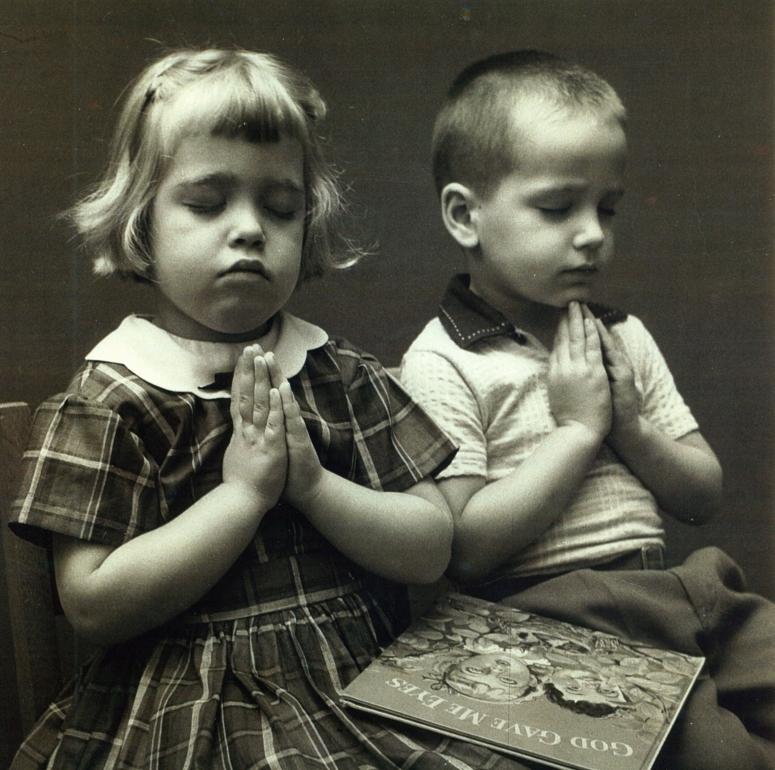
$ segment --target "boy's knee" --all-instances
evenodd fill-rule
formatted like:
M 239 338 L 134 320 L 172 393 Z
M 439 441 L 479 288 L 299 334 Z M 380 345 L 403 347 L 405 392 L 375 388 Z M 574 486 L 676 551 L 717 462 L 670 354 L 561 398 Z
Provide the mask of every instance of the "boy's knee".
M 719 705 L 717 689 L 713 680 L 705 678 L 698 681 L 676 722 L 655 764 L 655 770 L 733 770 L 737 768 L 748 770 L 772 770 L 775 751 L 775 746 L 750 733 L 736 715 Z
M 731 591 L 740 593 L 748 591 L 746 581 L 742 568 L 725 552 L 716 546 L 710 546 L 699 549 L 688 556 L 682 565 L 675 568 L 676 573 L 680 575 L 684 581 L 699 585 L 706 584 L 715 588 L 720 585 Z

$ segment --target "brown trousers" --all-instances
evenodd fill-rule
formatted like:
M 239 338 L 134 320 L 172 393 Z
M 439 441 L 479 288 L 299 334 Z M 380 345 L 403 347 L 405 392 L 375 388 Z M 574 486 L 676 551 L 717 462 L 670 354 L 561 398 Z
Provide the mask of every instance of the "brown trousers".
M 502 599 L 502 603 L 657 646 L 706 657 L 707 665 L 689 697 L 654 766 L 662 770 L 775 770 L 775 604 L 758 595 L 747 592 L 739 566 L 718 548 L 704 548 L 691 555 L 682 565 L 668 570 L 635 570 L 613 571 L 583 569 L 560 575 Z

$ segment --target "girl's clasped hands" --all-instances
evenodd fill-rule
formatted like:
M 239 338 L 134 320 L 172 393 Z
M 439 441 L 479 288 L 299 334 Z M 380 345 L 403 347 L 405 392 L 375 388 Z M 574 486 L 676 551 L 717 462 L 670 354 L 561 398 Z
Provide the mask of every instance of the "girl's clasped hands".
M 238 483 L 248 486 L 252 493 L 258 495 L 259 510 L 264 511 L 272 507 L 281 496 L 294 507 L 303 510 L 304 500 L 313 495 L 323 475 L 323 470 L 301 415 L 298 403 L 272 352 L 264 352 L 260 345 L 255 344 L 244 348 L 235 368 L 231 393 L 231 415 L 234 433 L 223 457 L 223 479 L 225 483 Z

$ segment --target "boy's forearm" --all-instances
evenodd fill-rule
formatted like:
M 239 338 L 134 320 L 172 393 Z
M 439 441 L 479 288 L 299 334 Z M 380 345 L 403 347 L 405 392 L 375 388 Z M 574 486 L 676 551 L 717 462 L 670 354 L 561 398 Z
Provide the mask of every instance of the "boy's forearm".
M 483 487 L 473 495 L 455 521 L 455 536 L 451 569 L 454 576 L 464 582 L 480 580 L 517 554 L 543 534 L 570 505 L 600 449 L 602 438 L 583 426 L 575 424 L 558 427 L 512 473 Z
M 431 481 L 422 482 L 406 492 L 383 492 L 364 487 L 324 469 L 322 479 L 314 495 L 300 503 L 300 508 L 309 520 L 338 550 L 369 571 L 402 583 L 428 583 L 440 578 L 449 563 L 452 537 L 452 519 L 442 495 Z
M 608 443 L 630 469 L 651 492 L 664 512 L 686 523 L 698 524 L 706 522 L 718 512 L 721 503 L 722 485 L 722 470 L 715 455 L 699 433 L 695 432 L 674 441 L 641 416 L 635 426 L 629 431 L 609 436 Z

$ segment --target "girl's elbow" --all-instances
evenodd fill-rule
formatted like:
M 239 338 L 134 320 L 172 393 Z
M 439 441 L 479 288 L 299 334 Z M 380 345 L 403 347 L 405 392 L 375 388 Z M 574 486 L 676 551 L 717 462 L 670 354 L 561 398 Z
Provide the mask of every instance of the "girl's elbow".
M 122 640 L 117 638 L 111 623 L 107 622 L 102 614 L 72 603 L 67 605 L 63 602 L 64 613 L 76 636 L 85 641 L 98 646 L 108 646 Z
M 426 585 L 434 583 L 441 579 L 444 575 L 450 558 L 448 557 L 434 561 L 432 564 L 427 563 L 416 570 L 412 570 L 413 573 L 406 582 L 411 585 Z
M 77 636 L 85 641 L 98 646 L 110 646 L 126 640 L 134 636 L 131 625 L 123 613 L 116 613 L 121 603 L 114 601 L 108 601 L 94 596 L 86 597 L 62 596 L 61 601 L 65 616 Z
M 453 539 L 452 528 L 450 524 L 449 531 L 444 533 L 434 545 L 433 552 L 433 558 L 421 558 L 420 562 L 426 562 L 422 569 L 423 573 L 421 583 L 432 583 L 437 581 L 444 576 L 448 568 L 452 554 L 452 545 Z
M 453 531 L 451 520 L 446 514 L 443 519 L 426 540 L 425 547 L 418 549 L 414 558 L 413 563 L 405 576 L 405 582 L 418 585 L 434 583 L 443 577 L 450 561 L 452 551 Z

